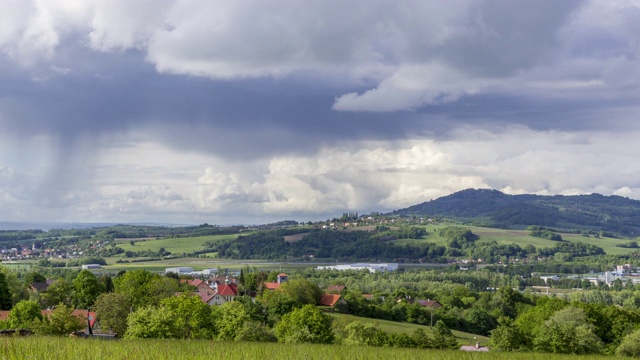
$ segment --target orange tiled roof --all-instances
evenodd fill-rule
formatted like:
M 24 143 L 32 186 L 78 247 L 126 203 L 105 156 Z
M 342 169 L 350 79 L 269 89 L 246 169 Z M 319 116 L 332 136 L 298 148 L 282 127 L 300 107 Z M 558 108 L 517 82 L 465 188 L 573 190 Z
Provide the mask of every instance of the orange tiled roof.
M 342 295 L 330 294 L 323 294 L 323 295 L 320 301 L 320 305 L 325 306 L 329 306 L 333 307 L 340 299 Z
M 222 296 L 237 296 L 238 294 L 237 286 L 234 284 L 223 284 L 218 287 L 218 293 Z
M 264 285 L 265 288 L 270 290 L 274 290 L 280 287 L 281 284 L 276 282 L 265 282 Z

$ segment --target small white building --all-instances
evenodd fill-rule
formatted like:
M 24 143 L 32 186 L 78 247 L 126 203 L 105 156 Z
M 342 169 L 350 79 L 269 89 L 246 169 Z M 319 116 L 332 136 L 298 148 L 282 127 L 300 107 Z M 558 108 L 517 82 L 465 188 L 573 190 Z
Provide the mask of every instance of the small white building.
M 172 272 L 172 273 L 179 274 L 190 274 L 195 271 L 194 270 L 192 267 L 177 267 L 173 268 L 166 268 L 165 270 L 165 274 Z
M 82 269 L 90 270 L 93 269 L 101 269 L 101 265 L 99 264 L 86 264 L 81 266 Z

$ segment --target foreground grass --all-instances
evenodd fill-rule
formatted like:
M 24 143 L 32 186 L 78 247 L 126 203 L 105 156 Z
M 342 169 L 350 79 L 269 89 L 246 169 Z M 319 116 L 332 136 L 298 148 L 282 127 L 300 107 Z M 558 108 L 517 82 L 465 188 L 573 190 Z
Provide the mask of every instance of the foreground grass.
M 454 350 L 447 351 L 435 350 L 387 348 L 328 345 L 297 344 L 292 345 L 273 343 L 253 343 L 175 340 L 118 340 L 114 341 L 86 339 L 35 337 L 19 338 L 8 337 L 0 339 L 0 359 L 60 359 L 64 360 L 101 359 L 151 359 L 155 360 L 206 359 L 218 358 L 227 359 L 307 359 L 311 360 L 344 359 L 378 359 L 382 360 L 399 359 L 471 360 L 480 359 L 546 360 L 575 359 L 574 356 L 520 353 L 470 353 Z M 601 356 L 581 356 L 580 359 L 587 360 L 607 359 Z

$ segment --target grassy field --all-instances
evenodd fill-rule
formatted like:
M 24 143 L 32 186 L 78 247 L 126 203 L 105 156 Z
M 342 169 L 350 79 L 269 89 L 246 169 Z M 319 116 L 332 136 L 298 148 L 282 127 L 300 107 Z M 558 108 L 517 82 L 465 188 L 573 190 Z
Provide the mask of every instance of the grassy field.
M 338 359 L 409 360 L 414 359 L 459 360 L 505 359 L 514 360 L 549 360 L 576 359 L 576 356 L 524 353 L 469 353 L 456 350 L 443 351 L 437 350 L 410 349 L 308 344 L 293 345 L 276 343 L 250 343 L 206 341 L 168 340 L 119 340 L 113 341 L 67 338 L 30 337 L 16 338 L 7 338 L 0 340 L 0 358 L 9 360 L 38 359 L 80 360 L 107 359 L 180 360 L 185 359 L 209 359 L 213 358 L 230 359 L 301 359 L 316 360 Z M 599 360 L 608 358 L 601 356 L 580 356 L 580 360 Z
M 433 332 L 431 327 L 422 325 L 398 322 L 377 319 L 365 318 L 345 314 L 333 313 L 327 313 L 337 321 L 345 323 L 356 321 L 360 321 L 366 323 L 372 323 L 378 325 L 384 332 L 411 334 L 417 329 L 423 329 L 426 333 L 431 335 Z M 487 345 L 490 338 L 479 335 L 453 330 L 452 331 L 453 334 L 461 344 L 470 344 L 479 341 L 481 345 Z
M 528 231 L 522 230 L 510 230 L 479 227 L 468 227 L 475 235 L 479 236 L 478 242 L 486 242 L 495 241 L 499 244 L 517 244 L 522 247 L 530 244 L 536 247 L 551 247 L 556 246 L 557 242 L 545 239 L 529 236 Z M 630 253 L 637 249 L 629 249 L 617 247 L 615 245 L 629 242 L 629 239 L 600 238 L 586 237 L 576 234 L 561 233 L 562 239 L 572 242 L 580 242 L 595 245 L 603 248 L 607 254 L 616 255 L 621 255 Z M 432 242 L 441 245 L 445 245 L 445 239 L 437 235 L 439 229 L 447 226 L 436 226 L 430 225 L 426 227 L 428 233 L 424 239 L 402 239 L 393 241 L 396 244 L 406 244 L 424 242 Z
M 299 270 L 320 265 L 317 263 L 296 263 L 274 262 L 259 260 L 240 260 L 207 258 L 172 258 L 161 260 L 121 263 L 116 263 L 116 261 L 124 259 L 116 257 L 106 258 L 108 266 L 103 266 L 103 269 L 96 271 L 97 273 L 102 272 L 117 272 L 121 270 L 127 270 L 142 269 L 154 272 L 163 272 L 168 267 L 192 267 L 196 270 L 200 270 L 208 268 L 229 269 L 233 271 L 237 271 L 246 266 L 254 267 L 260 270 L 272 271 L 270 270 L 280 271 Z M 129 261 L 135 259 L 125 259 Z
M 237 238 L 238 234 L 231 234 L 229 235 L 217 235 L 198 237 L 172 238 L 156 239 L 140 239 L 134 240 L 135 245 L 133 247 L 130 243 L 131 239 L 121 239 L 117 240 L 117 246 L 126 251 L 139 251 L 146 250 L 157 251 L 161 248 L 164 248 L 165 250 L 175 254 L 189 253 L 204 248 L 204 243 L 208 241 L 218 241 Z

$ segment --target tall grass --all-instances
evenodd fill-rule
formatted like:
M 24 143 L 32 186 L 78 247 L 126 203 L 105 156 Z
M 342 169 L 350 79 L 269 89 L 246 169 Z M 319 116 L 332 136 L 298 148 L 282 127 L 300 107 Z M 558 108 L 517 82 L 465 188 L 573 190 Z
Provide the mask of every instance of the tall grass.
M 297 359 L 319 360 L 336 359 L 378 359 L 382 360 L 399 359 L 474 360 L 490 359 L 537 360 L 576 359 L 572 356 L 519 353 L 469 353 L 453 350 L 448 351 L 327 345 L 314 345 L 310 344 L 290 345 L 274 343 L 255 343 L 177 340 L 118 340 L 114 341 L 87 339 L 42 337 L 35 336 L 31 337 L 12 337 L 0 338 L 0 359 L 58 359 L 67 360 L 120 359 L 178 360 L 185 359 Z M 581 360 L 607 359 L 601 356 L 582 356 Z

